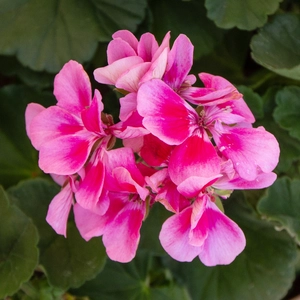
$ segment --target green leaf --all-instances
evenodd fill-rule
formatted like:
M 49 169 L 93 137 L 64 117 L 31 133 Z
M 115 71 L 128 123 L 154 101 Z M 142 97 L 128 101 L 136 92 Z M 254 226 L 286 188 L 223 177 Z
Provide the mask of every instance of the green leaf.
M 9 193 L 13 198 L 15 202 L 28 216 L 32 218 L 39 231 L 40 237 L 40 241 L 39 245 L 40 251 L 40 262 L 43 266 L 47 275 L 50 284 L 61 289 L 65 289 L 82 285 L 85 281 L 95 277 L 100 272 L 104 265 L 106 258 L 105 250 L 100 238 L 95 238 L 87 242 L 81 238 L 74 224 L 70 221 L 68 224 L 67 238 L 56 234 L 45 220 L 49 204 L 54 196 L 59 190 L 56 184 L 43 179 L 34 179 L 25 181 L 14 187 L 9 189 Z
M 262 26 L 267 22 L 267 16 L 274 13 L 278 8 L 279 4 L 283 0 L 266 0 L 262 1 L 258 0 L 242 0 L 244 1 L 236 0 L 205 0 L 205 5 L 207 9 L 207 13 L 209 18 L 215 22 L 217 26 L 227 29 L 229 28 L 236 27 L 243 30 L 249 30 L 249 31 Z
M 291 14 L 283 14 L 279 15 L 276 15 L 272 21 L 264 26 L 251 40 L 252 57 L 257 63 L 278 74 L 293 79 L 300 80 L 300 16 Z
M 289 234 L 294 238 L 300 246 L 300 180 L 298 179 L 291 180 L 289 177 L 284 177 L 279 179 L 267 190 L 267 194 L 262 198 L 258 204 L 258 208 L 259 212 L 269 220 L 277 223 L 277 228 L 286 229 Z
M 256 119 L 260 119 L 263 118 L 264 114 L 263 107 L 263 101 L 259 94 L 255 93 L 251 88 L 244 86 L 239 86 L 237 87 L 239 91 L 239 92 L 243 94 L 243 97 L 250 109 L 254 115 Z
M 291 136 L 300 140 L 300 126 L 299 122 L 300 114 L 300 88 L 295 86 L 291 86 L 283 89 L 279 91 L 276 95 L 276 100 L 277 106 L 275 110 L 273 115 L 276 122 L 284 129 L 288 130 Z
M 295 267 L 297 255 L 296 245 L 285 232 L 277 232 L 270 223 L 260 220 L 243 198 L 242 193 L 235 193 L 232 198 L 225 201 L 225 213 L 241 227 L 245 234 L 247 242 L 245 250 L 236 258 L 234 262 L 227 266 L 205 267 L 197 258 L 191 263 L 180 263 L 173 261 L 168 262 L 174 274 L 187 285 L 188 289 L 193 299 L 219 300 L 224 299 L 237 299 L 250 300 L 257 299 L 272 300 L 281 299 L 287 292 L 293 281 L 295 274 Z
M 134 300 L 191 300 L 187 292 L 183 287 L 177 286 L 172 282 L 171 274 L 168 273 L 167 269 L 163 268 L 159 258 L 157 259 L 146 251 L 138 251 L 137 255 L 132 262 L 124 264 L 108 260 L 104 270 L 94 279 L 86 283 L 80 288 L 75 290 L 71 290 L 72 295 L 87 296 L 92 300 L 120 300 Z
M 39 71 L 46 70 L 50 72 L 57 72 L 62 66 L 66 62 L 71 59 L 81 62 L 90 60 L 95 52 L 99 41 L 108 41 L 111 37 L 112 33 L 119 29 L 128 29 L 135 32 L 137 25 L 144 19 L 146 4 L 146 0 L 131 1 L 117 0 L 91 0 L 87 1 L 73 0 L 17 0 L 15 1 L 5 0 L 0 2 L 0 34 L 2 38 L 0 40 L 0 53 L 7 55 L 16 55 L 24 66 L 28 66 L 34 70 Z
M 154 21 L 153 26 L 153 31 L 156 37 L 162 39 L 167 32 L 171 29 L 171 34 L 174 39 L 180 34 L 183 33 L 188 36 L 195 47 L 194 52 L 194 58 L 196 59 L 205 54 L 210 53 L 221 40 L 223 35 L 223 31 L 219 30 L 211 21 L 207 19 L 205 9 L 203 3 L 200 1 L 162 0 L 155 0 L 150 3 L 153 14 Z
M 37 165 L 37 153 L 31 144 L 25 130 L 25 110 L 28 103 L 33 102 L 38 102 L 47 105 L 53 102 L 54 98 L 52 94 L 48 93 L 37 92 L 34 90 L 23 86 L 11 85 L 0 89 L 0 142 L 1 146 L 0 157 L 0 181 L 5 187 L 16 183 L 22 179 L 33 177 L 41 173 L 41 172 Z
M 4 298 L 9 295 L 13 294 L 18 290 L 22 283 L 27 281 L 31 277 L 38 262 L 38 250 L 37 246 L 38 238 L 38 234 L 36 228 L 31 221 L 23 212 L 13 205 L 10 205 L 9 200 L 1 186 L 0 189 L 0 298 Z

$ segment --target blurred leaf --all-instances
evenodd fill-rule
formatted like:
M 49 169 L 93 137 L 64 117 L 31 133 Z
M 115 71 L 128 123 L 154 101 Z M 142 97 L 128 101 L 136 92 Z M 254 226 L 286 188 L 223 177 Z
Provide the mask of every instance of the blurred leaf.
M 95 238 L 87 242 L 81 238 L 75 226 L 72 222 L 68 222 L 68 229 L 67 238 L 56 234 L 45 220 L 47 214 L 48 206 L 54 196 L 59 190 L 56 184 L 42 179 L 34 179 L 25 181 L 10 189 L 9 193 L 13 198 L 15 202 L 28 216 L 32 218 L 39 231 L 40 237 L 40 241 L 39 245 L 40 251 L 40 262 L 45 269 L 50 284 L 56 287 L 63 289 L 80 286 L 86 281 L 96 276 L 100 272 L 104 265 L 106 258 L 105 250 L 100 238 Z
M 132 262 L 124 264 L 108 260 L 104 270 L 94 279 L 86 283 L 80 288 L 75 290 L 71 290 L 72 295 L 87 296 L 92 300 L 120 300 L 118 299 L 127 300 L 180 300 L 190 300 L 186 290 L 182 287 L 177 286 L 167 280 L 164 285 L 157 286 L 152 280 L 152 271 L 166 271 L 166 269 L 162 270 L 158 270 L 159 266 L 155 264 L 155 258 L 145 251 L 139 251 Z M 166 274 L 162 274 L 164 278 Z
M 264 114 L 263 107 L 263 101 L 259 94 L 255 93 L 251 88 L 244 86 L 239 86 L 237 87 L 239 91 L 239 92 L 243 94 L 244 97 L 243 97 L 245 101 L 254 115 L 256 119 L 260 119 L 263 118 Z
M 294 79 L 300 80 L 300 15 L 286 14 L 279 15 L 276 15 L 272 21 L 264 26 L 252 39 L 251 42 L 252 56 L 255 61 L 261 65 L 278 74 Z
M 215 22 L 217 26 L 228 29 L 229 28 L 236 27 L 243 30 L 249 30 L 249 31 L 262 26 L 267 22 L 267 16 L 274 13 L 278 9 L 279 3 L 283 0 L 266 0 L 262 1 L 258 0 L 242 0 L 244 1 L 236 0 L 205 0 L 205 5 L 207 9 L 207 13 L 209 18 Z
M 242 193 L 234 193 L 232 199 L 225 200 L 225 212 L 231 218 L 241 227 L 245 234 L 247 242 L 245 250 L 236 258 L 234 262 L 227 266 L 205 267 L 197 258 L 191 263 L 180 263 L 170 260 L 167 264 L 171 266 L 172 271 L 186 284 L 193 300 L 203 299 L 207 300 L 236 299 L 251 300 L 255 299 L 274 300 L 281 299 L 287 292 L 292 283 L 295 276 L 295 267 L 297 255 L 296 245 L 285 232 L 279 232 L 275 231 L 272 225 L 265 221 L 260 220 L 243 198 Z
M 221 40 L 223 35 L 223 31 L 217 28 L 212 21 L 208 20 L 206 16 L 206 11 L 202 1 L 192 1 L 170 0 L 155 0 L 150 3 L 153 14 L 154 21 L 153 26 L 153 32 L 157 38 L 162 39 L 167 32 L 171 30 L 171 34 L 174 39 L 180 34 L 183 33 L 187 35 L 195 47 L 194 52 L 194 58 L 196 59 L 206 54 L 210 53 Z
M 112 34 L 119 29 L 128 29 L 135 32 L 137 25 L 144 19 L 146 4 L 146 0 L 131 1 L 117 0 L 91 0 L 87 1 L 73 0 L 4 0 L 0 2 L 0 10 L 1 14 L 0 23 L 0 53 L 7 55 L 16 55 L 24 66 L 28 66 L 34 70 L 39 71 L 46 70 L 49 72 L 57 72 L 68 60 L 73 59 L 81 62 L 90 60 L 95 52 L 99 41 L 106 41 L 110 39 Z
M 274 111 L 273 115 L 276 122 L 284 129 L 288 130 L 291 136 L 300 140 L 300 125 L 299 121 L 300 117 L 300 88 L 295 86 L 289 86 L 291 87 L 286 87 L 278 92 L 276 95 L 276 100 L 277 106 Z
M 41 173 L 41 172 L 37 165 L 37 153 L 31 144 L 29 139 L 26 134 L 25 127 L 25 110 L 28 103 L 33 102 L 38 102 L 46 106 L 53 102 L 54 98 L 50 93 L 37 92 L 34 90 L 24 86 L 11 85 L 0 89 L 0 142 L 1 146 L 0 157 L 0 181 L 5 187 L 16 183 L 22 179 L 33 177 Z
M 36 228 L 31 221 L 23 212 L 13 205 L 10 205 L 9 200 L 1 186 L 0 189 L 0 298 L 5 298 L 7 295 L 11 295 L 17 291 L 23 282 L 26 282 L 31 277 L 38 262 L 38 250 L 37 246 L 38 238 L 38 234 Z
M 45 72 L 36 72 L 28 68 L 23 66 L 15 57 L 11 56 L 0 56 L 1 73 L 7 76 L 16 76 L 24 83 L 29 86 L 38 88 L 42 89 L 43 88 L 50 87 L 53 85 L 54 77 L 53 75 Z
M 295 238 L 296 242 L 300 245 L 300 180 L 298 179 L 291 180 L 289 177 L 284 177 L 279 179 L 268 189 L 268 193 L 262 198 L 258 204 L 258 209 L 261 214 L 265 216 L 268 220 L 277 222 L 278 228 L 286 229 L 291 236 Z

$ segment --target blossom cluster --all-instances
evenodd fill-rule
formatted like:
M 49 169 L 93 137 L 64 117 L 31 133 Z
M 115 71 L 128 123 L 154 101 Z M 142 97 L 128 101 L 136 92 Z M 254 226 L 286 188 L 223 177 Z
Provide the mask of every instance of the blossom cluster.
M 121 30 L 114 33 L 107 49 L 108 65 L 94 70 L 94 77 L 97 82 L 115 87 L 121 95 L 119 120 L 115 124 L 112 116 L 105 113 L 100 92 L 92 90 L 89 78 L 81 65 L 74 61 L 69 61 L 55 77 L 54 89 L 57 105 L 46 108 L 36 103 L 29 104 L 26 110 L 26 131 L 33 145 L 39 152 L 39 166 L 45 173 L 49 173 L 62 188 L 50 203 L 46 220 L 58 234 L 66 236 L 69 212 L 73 209 L 76 226 L 85 241 L 101 235 L 108 255 L 114 261 L 128 262 L 134 258 L 140 238 L 140 229 L 152 206 L 158 202 L 174 214 L 163 223 L 159 237 L 162 246 L 169 255 L 179 261 L 192 261 L 197 255 L 206 266 L 231 263 L 245 247 L 245 237 L 238 225 L 224 214 L 221 200 L 226 199 L 234 189 L 255 189 L 268 187 L 276 180 L 276 174 L 272 172 L 278 163 L 279 147 L 275 137 L 262 127 L 254 128 L 255 119 L 242 96 L 234 86 L 224 78 L 206 73 L 198 74 L 204 86 L 195 87 L 197 77 L 189 73 L 193 63 L 193 45 L 185 35 L 180 34 L 170 47 L 170 33 L 167 33 L 160 45 L 151 33 L 145 33 L 138 39 L 129 31 Z M 123 147 L 113 149 L 117 138 L 122 140 Z

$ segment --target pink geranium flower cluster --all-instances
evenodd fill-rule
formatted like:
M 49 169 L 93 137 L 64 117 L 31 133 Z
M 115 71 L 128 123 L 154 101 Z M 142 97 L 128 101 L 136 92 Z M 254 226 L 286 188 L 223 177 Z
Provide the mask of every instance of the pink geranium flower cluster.
M 185 35 L 179 35 L 172 47 L 168 46 L 171 34 L 167 33 L 160 46 L 151 33 L 144 33 L 139 40 L 130 32 L 122 30 L 115 33 L 107 49 L 108 66 L 94 70 L 94 78 L 100 83 L 113 86 L 125 96 L 120 99 L 120 121 L 115 124 L 111 115 L 105 114 L 100 92 L 96 90 L 92 93 L 90 81 L 82 66 L 74 61 L 68 61 L 55 78 L 53 91 L 58 105 L 45 108 L 38 104 L 30 103 L 26 111 L 26 126 L 28 135 L 33 145 L 39 152 L 39 166 L 44 172 L 49 173 L 62 188 L 50 204 L 46 220 L 57 233 L 66 236 L 68 215 L 72 207 L 77 227 L 85 240 L 101 235 L 108 255 L 113 261 L 128 262 L 134 258 L 139 243 L 141 226 L 152 206 L 158 202 L 174 214 L 163 223 L 159 238 L 162 246 L 169 255 L 179 261 L 192 261 L 197 255 L 206 266 L 231 263 L 245 247 L 245 237 L 239 226 L 224 214 L 220 198 L 226 199 L 234 189 L 255 189 L 270 186 L 277 177 L 272 171 L 278 163 L 279 147 L 275 137 L 262 127 L 253 128 L 254 117 L 237 89 L 224 78 L 205 73 L 198 74 L 204 87 L 195 87 L 196 77 L 189 74 L 193 61 L 193 45 Z M 122 139 L 124 147 L 113 149 L 116 139 Z

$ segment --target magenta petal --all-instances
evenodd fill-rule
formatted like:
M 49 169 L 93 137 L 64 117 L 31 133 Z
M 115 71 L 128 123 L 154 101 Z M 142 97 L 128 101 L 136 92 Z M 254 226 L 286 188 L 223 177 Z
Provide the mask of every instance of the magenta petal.
M 75 136 L 71 136 L 61 137 L 44 144 L 40 147 L 39 160 L 39 165 L 42 170 L 46 173 L 52 173 L 60 175 L 70 175 L 75 173 L 79 171 L 83 166 L 87 160 L 92 147 L 94 143 L 93 139 L 83 134 L 81 135 L 79 134 Z
M 180 145 L 175 147 L 170 157 L 169 162 L 169 171 L 170 177 L 175 184 L 179 184 L 188 178 L 192 176 L 201 177 L 207 177 L 209 182 L 213 176 L 218 176 L 220 172 L 220 159 L 218 156 L 214 147 L 207 136 L 205 132 L 203 132 L 203 135 L 197 134 L 193 135 L 190 137 Z
M 230 264 L 243 250 L 246 244 L 245 237 L 242 231 L 238 225 L 221 212 L 213 202 L 209 201 L 207 203 L 207 207 L 203 215 L 201 222 L 205 222 L 208 230 L 208 235 L 204 243 L 201 247 L 201 251 L 199 255 L 200 260 L 207 266 L 224 265 Z
M 76 203 L 73 208 L 74 212 L 74 216 L 76 225 L 82 237 L 87 241 L 94 237 L 100 236 L 103 234 L 105 225 L 107 221 L 107 219 L 105 216 L 101 216 L 95 213 L 90 210 L 85 209 L 82 207 L 77 203 Z
M 137 50 L 138 52 L 138 56 L 142 57 L 145 62 L 149 62 L 151 61 L 154 54 L 157 50 L 158 48 L 158 44 L 153 34 L 152 34 L 148 32 L 143 34 L 140 39 Z
M 80 64 L 72 60 L 65 64 L 61 71 L 56 75 L 54 82 L 54 94 L 58 102 L 58 106 L 62 107 L 70 112 L 78 115 L 84 108 L 90 105 L 91 98 L 91 86 L 89 78 L 87 74 L 84 70 L 81 64 Z
M 137 97 L 137 109 L 140 115 L 144 117 L 143 122 L 144 126 L 154 135 L 156 136 L 164 142 L 170 145 L 174 145 L 181 144 L 197 127 L 198 117 L 195 111 L 183 99 L 161 80 L 157 79 L 154 79 L 141 85 Z
M 66 238 L 67 230 L 67 222 L 73 199 L 73 193 L 69 182 L 58 194 L 54 197 L 49 206 L 47 215 L 46 220 L 49 224 L 56 232 L 57 233 L 65 236 Z
M 161 244 L 164 249 L 170 256 L 176 260 L 183 262 L 189 262 L 193 260 L 198 254 L 199 256 L 200 248 L 196 247 L 189 244 L 189 234 L 191 227 L 191 220 L 192 208 L 188 207 L 181 212 L 172 216 L 165 221 L 160 232 L 159 237 Z
M 265 130 L 262 126 L 258 128 L 233 128 L 227 133 L 222 134 L 219 140 L 216 140 L 219 149 L 225 157 L 231 159 L 238 174 L 244 179 L 250 181 L 255 179 L 261 169 L 265 174 L 271 172 L 277 165 L 279 157 L 279 146 L 277 141 L 273 135 Z
M 73 135 L 82 130 L 83 127 L 79 119 L 74 116 L 67 111 L 61 108 L 56 106 L 52 106 L 44 110 L 35 117 L 28 126 L 28 130 L 30 134 L 31 141 L 34 147 L 39 150 L 42 145 L 50 141 L 63 136 Z
M 123 209 L 115 218 L 112 222 L 108 223 L 104 230 L 103 237 L 103 243 L 106 248 L 106 252 L 110 259 L 116 261 L 125 263 L 131 261 L 135 256 L 138 245 L 140 238 L 140 230 L 145 214 L 145 208 L 144 204 L 132 203 L 129 202 Z
M 141 58 L 137 56 L 129 56 L 131 57 L 126 57 L 118 60 L 107 66 L 101 68 L 97 68 L 94 72 L 94 79 L 100 83 L 114 85 L 117 81 L 119 77 L 134 66 L 143 62 L 142 58 Z
M 189 39 L 185 35 L 181 34 L 175 41 L 171 50 L 169 53 L 168 58 L 167 68 L 165 73 L 163 79 L 172 89 L 177 90 L 180 88 L 191 68 L 193 63 L 193 52 L 194 48 L 192 44 Z
M 116 40 L 112 40 L 108 45 L 107 50 L 107 60 L 109 65 L 116 61 L 125 57 L 134 56 L 136 56 L 136 53 L 134 49 L 125 41 L 121 39 L 114 39 Z

